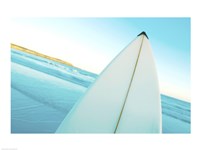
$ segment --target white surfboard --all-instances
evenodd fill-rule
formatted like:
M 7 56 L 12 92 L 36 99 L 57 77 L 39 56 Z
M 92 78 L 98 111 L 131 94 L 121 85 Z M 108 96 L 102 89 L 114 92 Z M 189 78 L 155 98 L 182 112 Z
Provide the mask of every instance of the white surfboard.
M 145 32 L 143 32 L 119 54 L 112 61 L 99 76 L 95 83 L 89 88 L 87 92 L 77 103 L 67 115 L 57 130 L 57 133 L 161 133 L 161 105 L 157 74 L 149 41 Z

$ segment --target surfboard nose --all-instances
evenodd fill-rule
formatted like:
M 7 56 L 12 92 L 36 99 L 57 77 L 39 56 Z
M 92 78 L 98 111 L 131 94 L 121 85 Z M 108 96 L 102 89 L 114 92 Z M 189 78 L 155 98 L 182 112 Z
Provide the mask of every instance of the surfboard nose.
M 144 32 L 142 32 L 139 34 L 138 35 L 138 36 L 143 35 L 145 35 L 147 39 L 149 39 L 146 33 L 147 32 L 142 31 Z

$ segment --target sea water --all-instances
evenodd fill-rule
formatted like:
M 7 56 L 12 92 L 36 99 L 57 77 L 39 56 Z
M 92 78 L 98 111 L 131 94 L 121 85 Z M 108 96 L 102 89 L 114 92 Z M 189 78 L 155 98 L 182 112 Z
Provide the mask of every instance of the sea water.
M 43 58 L 12 49 L 11 50 L 11 119 L 11 133 L 54 133 L 62 121 L 73 106 L 81 96 L 83 96 L 87 89 L 96 79 L 98 75 L 70 66 L 65 65 Z M 190 103 L 170 97 L 165 95 L 161 95 L 162 105 L 162 125 L 163 133 L 190 133 Z

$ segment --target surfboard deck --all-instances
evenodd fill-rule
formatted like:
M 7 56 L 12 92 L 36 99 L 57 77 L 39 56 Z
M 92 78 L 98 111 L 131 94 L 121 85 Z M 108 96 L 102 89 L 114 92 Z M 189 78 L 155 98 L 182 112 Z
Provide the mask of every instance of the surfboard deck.
M 161 133 L 161 103 L 155 64 L 153 58 L 152 52 L 149 41 L 146 34 L 142 33 L 132 42 L 119 54 L 112 61 L 99 76 L 95 83 L 90 87 L 86 93 L 76 104 L 65 118 L 57 130 L 57 133 Z

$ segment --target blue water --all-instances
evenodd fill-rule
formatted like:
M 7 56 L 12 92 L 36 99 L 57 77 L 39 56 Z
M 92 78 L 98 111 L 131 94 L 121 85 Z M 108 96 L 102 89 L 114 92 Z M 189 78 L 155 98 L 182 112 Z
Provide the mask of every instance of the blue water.
M 94 82 L 98 75 L 79 69 L 69 66 L 65 65 L 43 58 L 17 51 L 18 50 L 11 49 L 11 121 L 11 133 L 54 133 L 61 122 L 79 98 L 84 95 L 89 85 Z M 185 102 L 165 95 L 161 95 L 162 105 L 162 125 L 163 133 L 190 133 L 190 103 Z

